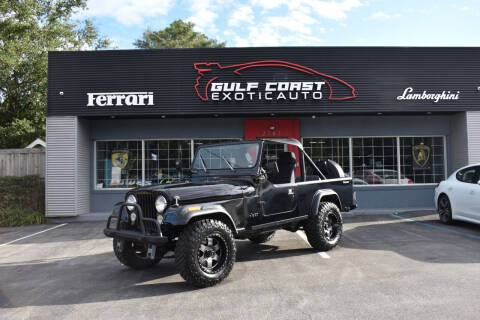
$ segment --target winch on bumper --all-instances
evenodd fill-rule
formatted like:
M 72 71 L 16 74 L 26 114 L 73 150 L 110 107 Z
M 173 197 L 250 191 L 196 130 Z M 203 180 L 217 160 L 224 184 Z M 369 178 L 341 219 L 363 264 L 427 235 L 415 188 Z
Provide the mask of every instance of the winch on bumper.
M 114 205 L 113 210 L 107 221 L 107 225 L 103 232 L 106 236 L 118 239 L 148 244 L 161 245 L 168 243 L 169 241 L 168 237 L 162 235 L 161 227 L 159 223 L 156 219 L 144 217 L 143 212 L 140 205 L 133 203 L 119 202 Z M 127 207 L 135 207 L 134 213 L 138 216 L 135 220 L 135 226 L 137 226 L 136 230 L 130 230 L 121 228 L 123 223 L 130 223 L 129 214 L 127 211 Z M 114 218 L 116 222 L 113 228 L 110 226 Z M 150 232 L 148 231 L 154 228 L 155 232 Z M 148 223 L 148 229 L 146 226 Z

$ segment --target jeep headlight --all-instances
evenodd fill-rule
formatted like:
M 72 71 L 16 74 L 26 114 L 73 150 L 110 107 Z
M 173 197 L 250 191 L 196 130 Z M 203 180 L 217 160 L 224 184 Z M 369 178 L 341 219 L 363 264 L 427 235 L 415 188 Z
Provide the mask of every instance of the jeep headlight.
M 158 213 L 162 214 L 166 208 L 167 206 L 167 200 L 162 196 L 158 196 L 156 199 L 155 203 L 155 207 Z
M 137 202 L 137 197 L 136 199 L 135 195 L 131 194 L 127 197 L 126 202 L 129 203 L 136 204 Z M 135 206 L 127 206 L 127 208 L 129 211 L 133 211 L 135 208 Z

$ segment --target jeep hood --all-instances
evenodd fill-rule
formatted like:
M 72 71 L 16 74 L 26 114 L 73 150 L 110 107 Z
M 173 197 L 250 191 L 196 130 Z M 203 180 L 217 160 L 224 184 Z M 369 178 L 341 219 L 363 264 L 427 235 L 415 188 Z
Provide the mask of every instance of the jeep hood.
M 186 203 L 203 202 L 240 198 L 247 192 L 251 192 L 254 190 L 251 184 L 245 181 L 220 181 L 216 182 L 186 182 L 154 186 L 150 187 L 139 188 L 138 191 L 146 191 L 148 190 L 166 195 L 170 203 L 173 202 L 175 197 L 179 197 L 179 203 L 182 204 Z

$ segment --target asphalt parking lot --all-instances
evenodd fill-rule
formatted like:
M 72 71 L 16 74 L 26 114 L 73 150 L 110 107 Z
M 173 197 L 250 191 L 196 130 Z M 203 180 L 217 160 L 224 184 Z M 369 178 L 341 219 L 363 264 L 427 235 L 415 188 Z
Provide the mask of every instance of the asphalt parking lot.
M 187 285 L 175 271 L 173 259 L 165 259 L 155 268 L 144 271 L 134 271 L 121 266 L 113 255 L 111 241 L 103 236 L 103 222 L 70 223 L 63 225 L 47 225 L 17 228 L 0 228 L 0 317 L 4 319 L 46 319 L 61 318 L 84 319 L 141 319 L 145 318 L 172 319 L 447 319 L 480 319 L 480 227 L 462 223 L 451 226 L 442 226 L 434 214 L 423 212 L 386 215 L 345 215 L 344 237 L 339 247 L 325 254 L 313 252 L 300 235 L 284 231 L 278 232 L 272 241 L 263 245 L 255 245 L 247 241 L 238 241 L 237 263 L 226 281 L 215 287 L 198 290 Z M 42 233 L 16 241 L 38 232 Z

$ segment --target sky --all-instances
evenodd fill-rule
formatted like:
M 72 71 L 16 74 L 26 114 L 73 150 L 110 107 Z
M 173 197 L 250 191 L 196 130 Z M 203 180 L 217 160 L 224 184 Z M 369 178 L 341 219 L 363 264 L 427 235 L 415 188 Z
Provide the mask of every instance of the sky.
M 91 19 L 99 30 L 100 34 L 112 40 L 113 47 L 120 49 L 134 48 L 133 42 L 142 37 L 144 29 L 159 30 L 165 28 L 174 20 L 179 19 L 195 23 L 195 29 L 210 37 L 226 43 L 227 47 L 276 46 L 480 46 L 480 38 L 475 32 L 480 29 L 480 8 L 478 1 L 468 0 L 447 1 L 443 0 L 323 0 L 247 0 L 243 1 L 221 0 L 87 0 L 87 9 L 76 13 L 74 19 Z

